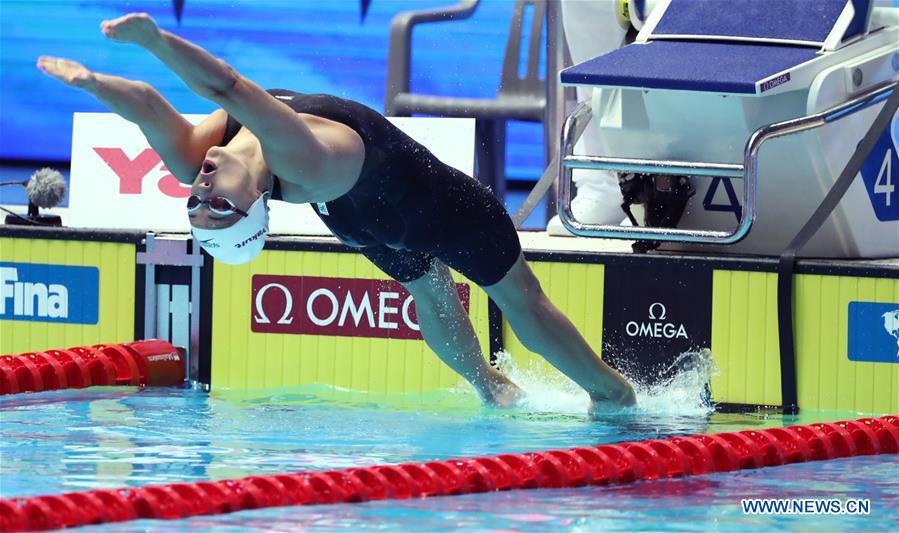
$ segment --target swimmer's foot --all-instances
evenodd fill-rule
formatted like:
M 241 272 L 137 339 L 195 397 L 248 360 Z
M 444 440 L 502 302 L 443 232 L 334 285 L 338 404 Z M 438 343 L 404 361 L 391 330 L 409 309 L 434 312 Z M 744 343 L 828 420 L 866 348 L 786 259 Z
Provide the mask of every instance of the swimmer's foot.
M 517 385 L 504 375 L 492 367 L 485 386 L 478 392 L 484 402 L 495 407 L 508 408 L 513 407 L 520 403 L 524 398 L 524 393 Z
M 618 411 L 624 408 L 632 406 L 636 404 L 636 396 L 633 388 L 629 386 L 624 389 L 614 398 L 609 395 L 591 397 L 591 402 L 588 411 L 589 416 L 596 417 L 601 414 Z

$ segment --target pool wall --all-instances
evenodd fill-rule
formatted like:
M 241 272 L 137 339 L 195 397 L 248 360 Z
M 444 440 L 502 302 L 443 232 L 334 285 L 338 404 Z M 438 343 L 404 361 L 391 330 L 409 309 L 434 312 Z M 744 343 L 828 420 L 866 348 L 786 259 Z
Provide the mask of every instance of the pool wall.
M 663 253 L 643 255 L 607 252 L 525 250 L 548 295 L 610 363 L 643 380 L 652 380 L 677 364 L 677 353 L 710 348 L 719 372 L 710 382 L 713 401 L 742 406 L 781 406 L 784 387 L 795 386 L 800 407 L 880 413 L 899 412 L 899 359 L 894 341 L 877 313 L 899 306 L 899 269 L 895 261 L 800 260 L 795 288 L 796 384 L 781 376 L 778 331 L 776 260 L 772 258 Z M 260 258 L 248 265 L 234 267 L 206 262 L 199 277 L 166 272 L 191 270 L 189 266 L 156 266 L 156 283 L 200 283 L 199 339 L 194 339 L 194 376 L 215 388 L 253 390 L 317 383 L 373 392 L 421 392 L 453 386 L 460 380 L 429 351 L 414 329 L 414 312 L 400 286 L 390 281 L 361 255 L 327 238 L 272 237 Z M 0 231 L 0 262 L 32 265 L 89 266 L 99 270 L 98 317 L 96 324 L 67 324 L 10 317 L 8 303 L 0 316 L 0 352 L 14 353 L 100 342 L 123 342 L 143 337 L 148 295 L 137 258 L 145 248 L 140 232 L 113 233 L 2 227 Z M 466 300 L 485 355 L 506 349 L 519 367 L 558 377 L 558 372 L 520 345 L 499 311 L 477 287 L 456 274 L 457 288 Z M 165 331 L 174 331 L 185 318 L 172 310 Z
M 411 322 L 411 310 L 404 307 L 406 297 L 397 286 L 378 287 L 376 281 L 365 284 L 369 280 L 387 281 L 386 276 L 360 254 L 320 251 L 265 250 L 254 262 L 239 266 L 215 265 L 214 275 L 211 379 L 215 387 L 254 389 L 322 383 L 350 389 L 389 393 L 414 392 L 449 388 L 460 378 L 433 355 L 422 340 L 405 338 L 413 334 L 406 322 Z M 466 286 L 471 294 L 469 311 L 484 352 L 489 354 L 488 298 L 475 286 L 456 273 L 456 281 Z M 282 287 L 294 288 L 289 309 Z M 259 296 L 267 284 L 271 287 Z
M 0 228 L 0 255 L 2 308 L 0 314 L 0 353 L 13 354 L 42 349 L 60 348 L 91 344 L 135 341 L 135 253 L 142 234 L 120 234 L 70 231 L 63 239 L 44 238 L 48 233 L 33 232 L 22 234 Z M 28 296 L 32 296 L 30 304 L 22 302 Z

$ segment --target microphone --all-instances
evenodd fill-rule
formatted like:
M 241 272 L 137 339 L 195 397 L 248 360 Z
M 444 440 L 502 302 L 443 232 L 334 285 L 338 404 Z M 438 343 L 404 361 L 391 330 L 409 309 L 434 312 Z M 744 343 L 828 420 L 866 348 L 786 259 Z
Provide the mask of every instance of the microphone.
M 58 206 L 64 200 L 67 189 L 67 185 L 65 179 L 59 171 L 51 168 L 42 168 L 32 174 L 29 180 L 21 182 L 10 182 L 0 183 L 0 186 L 17 184 L 24 186 L 29 200 L 27 217 L 11 212 L 6 218 L 5 223 L 16 225 L 31 224 L 42 225 L 61 226 L 61 218 L 56 215 L 43 215 L 39 214 L 39 208 L 50 208 Z
M 59 171 L 49 168 L 42 168 L 34 173 L 26 183 L 26 190 L 30 203 L 37 207 L 48 208 L 56 207 L 63 202 L 66 193 L 67 187 L 65 179 Z

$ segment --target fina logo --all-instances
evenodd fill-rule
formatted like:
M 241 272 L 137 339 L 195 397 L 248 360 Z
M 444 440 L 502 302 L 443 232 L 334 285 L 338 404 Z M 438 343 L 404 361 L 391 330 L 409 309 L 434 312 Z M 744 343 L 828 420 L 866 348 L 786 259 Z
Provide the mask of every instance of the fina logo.
M 37 322 L 53 322 L 83 324 L 96 324 L 98 320 L 99 270 L 95 267 L 1 262 L 0 267 L 0 319 Z
M 661 338 L 669 339 L 678 338 L 689 339 L 688 335 L 682 323 L 677 325 L 673 323 L 664 321 L 667 319 L 667 310 L 664 304 L 660 302 L 654 302 L 649 306 L 648 313 L 649 321 L 640 322 L 630 321 L 626 324 L 625 330 L 628 337 L 638 337 Z
M 45 318 L 68 318 L 68 290 L 65 285 L 57 284 L 31 283 L 19 280 L 17 268 L 0 268 L 0 315 L 7 316 L 7 299 L 12 300 L 12 314 L 15 316 Z

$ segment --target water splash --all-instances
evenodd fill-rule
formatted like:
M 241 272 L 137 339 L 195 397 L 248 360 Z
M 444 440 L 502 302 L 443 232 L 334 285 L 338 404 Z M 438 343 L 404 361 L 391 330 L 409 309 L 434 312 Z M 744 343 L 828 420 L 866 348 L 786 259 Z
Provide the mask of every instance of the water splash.
M 685 352 L 679 355 L 671 367 L 662 374 L 673 376 L 669 379 L 655 385 L 646 385 L 638 383 L 635 386 L 638 400 L 637 409 L 643 412 L 657 414 L 693 415 L 697 416 L 711 414 L 714 410 L 710 396 L 709 384 L 712 377 L 718 374 L 711 352 L 708 348 L 697 351 Z
M 708 385 L 712 376 L 717 374 L 710 350 L 703 350 L 682 353 L 671 366 L 659 375 L 671 375 L 669 379 L 657 384 L 644 384 L 627 376 L 627 372 L 622 372 L 634 386 L 637 398 L 636 406 L 621 411 L 630 414 L 692 416 L 706 416 L 714 411 L 709 395 Z M 588 394 L 571 380 L 557 372 L 547 372 L 541 368 L 522 368 L 517 365 L 508 351 L 501 351 L 496 354 L 498 367 L 525 391 L 526 397 L 521 406 L 522 410 L 535 413 L 584 415 L 590 404 Z
M 516 364 L 511 353 L 502 349 L 496 353 L 496 366 L 525 392 L 525 397 L 517 409 L 523 411 L 534 414 L 567 414 L 584 416 L 589 406 L 589 398 L 586 392 L 572 381 L 560 373 L 556 372 L 547 372 L 538 367 L 521 367 Z

